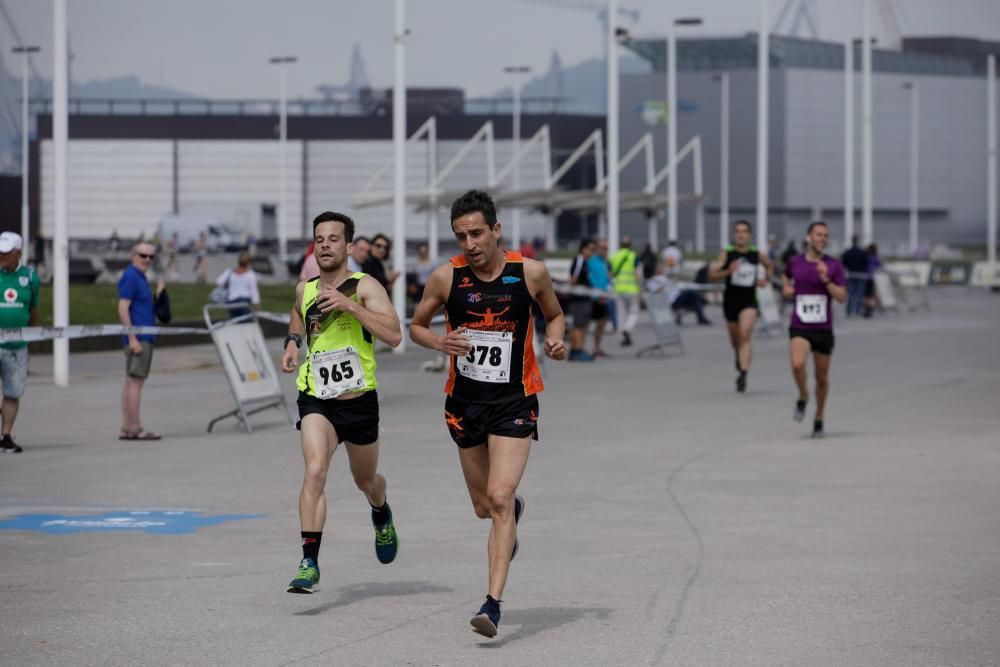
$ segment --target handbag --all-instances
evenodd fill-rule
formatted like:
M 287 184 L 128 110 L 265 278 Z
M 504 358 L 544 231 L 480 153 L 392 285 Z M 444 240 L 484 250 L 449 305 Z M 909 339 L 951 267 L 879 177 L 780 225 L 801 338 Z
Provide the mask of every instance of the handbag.
M 217 285 L 211 292 L 208 299 L 213 303 L 218 303 L 220 304 L 227 303 L 229 296 L 229 284 L 231 276 L 231 270 L 227 269 L 225 282 L 221 285 Z

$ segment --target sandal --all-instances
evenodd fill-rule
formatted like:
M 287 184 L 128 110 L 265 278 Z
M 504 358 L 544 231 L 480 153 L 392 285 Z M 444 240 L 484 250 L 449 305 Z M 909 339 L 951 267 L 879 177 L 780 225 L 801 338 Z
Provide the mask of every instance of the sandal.
M 119 437 L 119 440 L 158 440 L 163 439 L 161 435 L 143 430 L 134 433 L 122 432 Z

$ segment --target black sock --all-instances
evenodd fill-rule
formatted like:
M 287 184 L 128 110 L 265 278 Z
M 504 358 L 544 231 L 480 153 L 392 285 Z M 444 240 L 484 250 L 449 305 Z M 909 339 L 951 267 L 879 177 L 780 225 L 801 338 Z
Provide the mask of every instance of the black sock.
M 814 420 L 814 431 L 822 431 L 823 429 L 823 420 L 819 419 L 815 419 L 817 420 Z
M 322 536 L 322 531 L 311 532 L 309 531 L 301 531 L 303 558 L 310 558 L 318 564 L 318 557 Z
M 386 499 L 381 507 L 377 508 L 372 506 L 371 514 L 373 523 L 378 526 L 384 525 L 389 519 L 391 515 L 389 506 Z

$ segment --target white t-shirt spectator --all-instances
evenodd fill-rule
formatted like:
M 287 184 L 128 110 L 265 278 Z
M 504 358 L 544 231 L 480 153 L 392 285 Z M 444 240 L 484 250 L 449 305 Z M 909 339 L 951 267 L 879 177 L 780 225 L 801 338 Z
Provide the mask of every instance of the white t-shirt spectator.
M 260 303 L 260 297 L 256 273 L 251 269 L 241 272 L 229 268 L 217 279 L 216 285 L 227 287 L 227 301 L 245 300 L 257 307 Z
M 674 276 L 680 273 L 682 264 L 683 254 L 679 247 L 675 246 L 668 246 L 662 251 L 662 255 L 667 275 Z

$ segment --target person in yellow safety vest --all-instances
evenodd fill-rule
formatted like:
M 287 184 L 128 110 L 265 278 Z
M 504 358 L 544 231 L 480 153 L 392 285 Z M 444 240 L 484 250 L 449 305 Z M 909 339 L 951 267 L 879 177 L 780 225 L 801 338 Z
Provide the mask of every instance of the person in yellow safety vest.
M 638 318 L 640 305 L 640 267 L 637 260 L 637 255 L 632 248 L 632 239 L 627 236 L 622 239 L 620 249 L 613 254 L 610 259 L 611 271 L 615 291 L 622 304 L 622 324 L 621 329 L 623 337 L 622 346 L 628 346 L 632 344 L 631 334 L 636 324 Z

